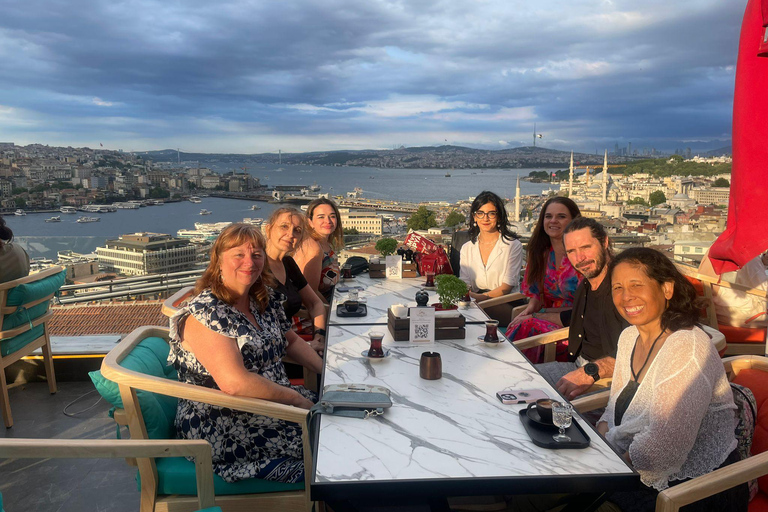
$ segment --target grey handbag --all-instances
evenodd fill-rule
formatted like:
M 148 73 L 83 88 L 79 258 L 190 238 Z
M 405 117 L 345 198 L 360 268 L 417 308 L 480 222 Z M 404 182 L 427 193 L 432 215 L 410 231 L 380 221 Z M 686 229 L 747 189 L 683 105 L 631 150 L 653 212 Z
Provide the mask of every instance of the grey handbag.
M 320 399 L 311 409 L 311 413 L 315 414 L 319 413 L 358 418 L 366 418 L 383 414 L 384 409 L 391 407 L 390 391 L 387 387 L 364 384 L 340 384 L 326 386 Z

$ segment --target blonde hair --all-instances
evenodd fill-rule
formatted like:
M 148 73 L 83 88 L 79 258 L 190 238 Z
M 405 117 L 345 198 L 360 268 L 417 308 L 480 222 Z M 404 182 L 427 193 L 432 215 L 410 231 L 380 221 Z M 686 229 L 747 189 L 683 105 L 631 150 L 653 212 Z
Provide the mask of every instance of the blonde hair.
M 289 251 L 289 254 L 293 254 L 293 252 L 302 245 L 309 231 L 309 227 L 305 215 L 299 210 L 293 207 L 280 207 L 272 212 L 264 228 L 264 230 L 267 240 L 270 238 L 274 225 L 282 214 L 290 214 L 292 218 L 294 217 L 298 217 L 300 221 L 301 235 L 295 243 L 293 250 Z
M 307 216 L 310 220 L 313 219 L 314 211 L 318 206 L 325 205 L 330 205 L 336 215 L 337 221 L 336 227 L 332 233 L 328 236 L 328 241 L 333 249 L 336 250 L 343 247 L 343 229 L 341 225 L 341 216 L 338 207 L 334 201 L 326 198 L 319 198 L 309 202 L 307 210 Z M 319 241 L 323 240 L 323 237 L 315 232 L 311 225 L 309 225 L 309 230 L 311 235 L 314 239 Z
M 204 290 L 210 288 L 214 296 L 231 305 L 235 303 L 237 298 L 223 283 L 221 279 L 221 257 L 222 253 L 232 248 L 249 243 L 265 252 L 266 242 L 264 235 L 253 225 L 242 223 L 233 223 L 224 229 L 218 236 L 211 249 L 210 263 L 200 278 L 196 282 L 194 294 L 199 294 Z M 265 254 L 263 267 L 260 278 L 250 287 L 249 295 L 255 299 L 259 305 L 259 310 L 262 314 L 268 305 L 269 293 L 267 286 L 274 288 L 276 281 L 271 271 Z

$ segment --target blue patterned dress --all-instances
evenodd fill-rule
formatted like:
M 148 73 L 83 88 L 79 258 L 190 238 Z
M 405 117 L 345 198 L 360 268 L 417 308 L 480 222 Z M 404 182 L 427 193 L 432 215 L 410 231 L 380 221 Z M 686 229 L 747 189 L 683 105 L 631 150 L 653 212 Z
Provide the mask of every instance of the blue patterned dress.
M 206 439 L 213 447 L 213 471 L 228 482 L 256 477 L 262 479 L 294 483 L 304 480 L 304 469 L 300 427 L 293 423 L 188 400 L 179 399 L 175 422 L 178 437 L 185 439 Z M 271 293 L 269 303 L 264 313 L 259 312 L 257 302 L 251 299 L 251 312 L 259 323 L 260 331 L 237 309 L 214 296 L 210 290 L 205 290 L 171 318 L 169 363 L 177 369 L 179 380 L 185 383 L 219 389 L 211 375 L 191 352 L 183 348 L 179 335 L 180 324 L 189 314 L 213 331 L 236 340 L 241 352 L 246 369 L 283 386 L 291 387 L 308 399 L 316 401 L 316 394 L 300 386 L 291 386 L 281 359 L 286 354 L 287 342 L 284 334 L 290 327 L 281 304 L 282 295 Z

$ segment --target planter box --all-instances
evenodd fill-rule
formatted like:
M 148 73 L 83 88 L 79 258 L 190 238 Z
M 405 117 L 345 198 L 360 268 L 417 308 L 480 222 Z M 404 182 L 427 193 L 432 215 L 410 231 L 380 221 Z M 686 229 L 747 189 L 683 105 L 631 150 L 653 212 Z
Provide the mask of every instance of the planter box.
M 386 278 L 386 263 L 373 263 L 369 265 L 369 277 L 374 278 Z M 402 278 L 413 278 L 418 277 L 417 267 L 416 263 L 403 263 L 403 271 Z
M 435 319 L 435 336 L 437 340 L 456 339 L 463 339 L 466 334 L 465 325 L 466 321 L 464 315 L 456 317 Z M 388 310 L 388 330 L 393 337 L 394 341 L 408 341 L 410 333 L 410 318 L 399 318 L 395 317 L 391 310 Z
M 409 263 L 403 263 L 403 267 L 402 278 L 414 278 L 419 276 L 417 270 L 417 266 L 415 262 Z

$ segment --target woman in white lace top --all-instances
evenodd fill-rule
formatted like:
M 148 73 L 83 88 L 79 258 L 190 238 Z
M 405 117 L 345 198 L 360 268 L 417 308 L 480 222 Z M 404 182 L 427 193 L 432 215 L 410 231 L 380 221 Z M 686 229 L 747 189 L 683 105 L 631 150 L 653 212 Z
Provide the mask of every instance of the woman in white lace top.
M 684 480 L 708 473 L 717 468 L 739 460 L 734 433 L 735 419 L 733 396 L 718 354 L 706 333 L 695 325 L 699 316 L 695 303 L 695 290 L 666 256 L 652 249 L 632 247 L 613 259 L 610 269 L 614 305 L 630 325 L 620 337 L 609 402 L 597 426 L 611 444 L 619 450 L 640 475 L 645 489 L 629 493 L 615 493 L 609 500 L 624 511 L 653 510 L 657 493 Z M 695 510 L 746 510 L 748 498 L 746 484 L 694 504 Z

